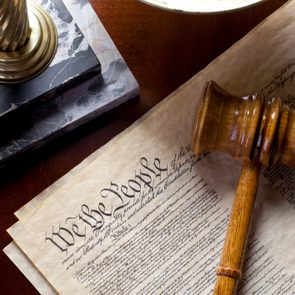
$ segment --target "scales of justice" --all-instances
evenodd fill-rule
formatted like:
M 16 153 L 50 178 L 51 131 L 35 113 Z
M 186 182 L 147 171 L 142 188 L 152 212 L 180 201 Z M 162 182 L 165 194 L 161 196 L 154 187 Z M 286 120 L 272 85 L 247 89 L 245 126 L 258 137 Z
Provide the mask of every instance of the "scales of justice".
M 217 277 L 214 294 L 219 295 L 228 295 L 235 294 L 238 282 L 241 277 L 241 271 L 247 238 L 250 225 L 251 214 L 256 194 L 261 164 L 266 165 L 282 164 L 295 167 L 295 111 L 283 106 L 279 97 L 265 100 L 257 94 L 246 97 L 236 97 L 228 93 L 213 82 L 209 82 L 205 86 L 197 113 L 192 144 L 193 151 L 197 154 L 217 151 L 227 153 L 238 159 L 242 160 L 244 164 L 233 207 L 220 264 L 217 270 Z M 18 108 L 25 112 L 27 104 L 48 99 L 60 91 L 92 76 L 100 73 L 100 64 L 92 51 L 88 51 L 82 62 L 80 57 L 71 61 L 71 69 L 65 71 L 59 76 L 64 60 L 71 57 L 65 56 L 63 51 L 59 54 L 59 31 L 54 21 L 41 6 L 30 0 L 2 0 L 0 4 L 0 22 L 1 26 L 0 37 L 0 119 L 19 114 Z M 60 1 L 61 9 L 65 9 Z M 59 59 L 55 60 L 57 55 Z
M 100 111 L 98 103 L 88 102 L 89 108 L 79 106 L 77 100 L 86 95 L 91 96 L 87 88 L 92 83 L 98 85 L 102 77 L 100 61 L 85 37 L 77 22 L 72 16 L 63 0 L 0 0 L 0 120 L 1 124 L 0 155 L 0 167 L 13 160 L 28 150 L 37 148 L 52 139 L 78 126 L 94 117 Z M 111 101 L 105 98 L 106 104 Z
M 0 51 L 0 82 L 8 84 L 24 82 L 33 78 L 46 69 L 52 60 L 56 52 L 58 41 L 58 37 L 55 25 L 52 19 L 43 8 L 31 1 L 28 1 L 28 8 L 25 0 L 3 0 L 1 4 L 0 16 L 1 26 Z
M 47 70 L 54 58 L 58 50 L 59 33 L 56 25 L 50 14 L 33 0 L 2 0 L 0 6 L 0 21 L 1 25 L 0 46 L 0 83 L 7 84 L 21 84 L 26 85 L 25 82 L 33 79 Z M 80 72 L 72 72 L 59 81 L 61 85 L 69 79 L 74 80 L 76 76 L 85 75 L 86 68 L 82 68 Z M 42 90 L 45 92 L 52 89 L 44 87 L 37 95 L 42 95 Z M 60 6 L 61 12 L 66 9 L 60 1 Z M 96 72 L 100 66 L 98 61 L 93 66 L 97 66 Z M 9 92 L 8 89 L 13 87 L 5 87 L 5 94 Z M 30 91 L 29 86 L 27 91 Z M 55 85 L 57 88 L 59 85 Z

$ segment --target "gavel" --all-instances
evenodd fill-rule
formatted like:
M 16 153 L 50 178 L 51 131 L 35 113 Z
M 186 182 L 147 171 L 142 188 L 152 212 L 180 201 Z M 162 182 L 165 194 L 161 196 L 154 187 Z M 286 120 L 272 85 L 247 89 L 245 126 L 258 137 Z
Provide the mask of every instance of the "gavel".
M 229 93 L 212 81 L 205 84 L 194 122 L 192 145 L 193 152 L 198 155 L 207 152 L 224 152 L 243 162 L 243 166 L 232 208 L 219 266 L 216 272 L 217 276 L 213 293 L 215 295 L 229 295 L 236 294 L 238 283 L 242 276 L 241 272 L 250 225 L 252 211 L 256 196 L 261 165 L 269 166 L 279 164 L 295 167 L 295 111 L 284 105 L 279 97 L 265 99 L 261 94 L 257 93 L 246 96 L 238 97 Z

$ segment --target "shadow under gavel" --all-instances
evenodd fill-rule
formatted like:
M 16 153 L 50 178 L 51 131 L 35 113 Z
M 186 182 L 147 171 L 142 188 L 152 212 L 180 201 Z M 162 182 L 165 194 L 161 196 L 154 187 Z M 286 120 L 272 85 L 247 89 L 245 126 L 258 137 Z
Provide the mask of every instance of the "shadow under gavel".
M 259 178 L 261 164 L 268 166 L 278 164 L 282 164 L 295 167 L 295 111 L 283 105 L 279 97 L 266 100 L 259 94 L 240 97 L 233 96 L 225 91 L 214 82 L 210 81 L 205 84 L 200 103 L 196 113 L 192 143 L 192 148 L 195 154 L 218 151 L 230 154 L 235 158 L 243 161 L 243 167 L 236 193 L 225 239 L 220 263 L 217 269 L 217 277 L 214 290 L 214 295 L 228 295 L 236 293 L 238 282 L 242 275 L 241 271 L 249 230 L 252 210 L 255 200 Z

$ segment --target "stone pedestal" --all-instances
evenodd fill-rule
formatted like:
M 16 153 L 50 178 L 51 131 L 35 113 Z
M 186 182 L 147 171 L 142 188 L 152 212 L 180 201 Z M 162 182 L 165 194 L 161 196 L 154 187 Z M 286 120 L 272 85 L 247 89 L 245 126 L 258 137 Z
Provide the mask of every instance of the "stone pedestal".
M 48 74 L 44 73 L 35 80 L 30 81 L 30 87 L 28 91 L 28 84 L 10 88 L 2 85 L 0 92 L 7 91 L 6 99 L 0 97 L 1 110 L 0 123 L 0 167 L 5 165 L 27 152 L 33 150 L 87 122 L 105 112 L 117 106 L 138 95 L 139 89 L 137 82 L 92 8 L 87 0 L 38 0 L 50 13 L 54 19 L 60 36 L 57 53 L 48 70 Z M 23 94 L 30 92 L 40 93 L 40 88 L 45 89 L 46 84 L 48 90 L 45 95 L 28 95 L 25 100 Z M 67 74 L 72 77 L 72 81 L 65 80 Z M 58 84 L 63 86 L 57 89 Z M 77 79 L 78 71 L 80 75 Z M 15 91 L 16 96 L 12 95 Z

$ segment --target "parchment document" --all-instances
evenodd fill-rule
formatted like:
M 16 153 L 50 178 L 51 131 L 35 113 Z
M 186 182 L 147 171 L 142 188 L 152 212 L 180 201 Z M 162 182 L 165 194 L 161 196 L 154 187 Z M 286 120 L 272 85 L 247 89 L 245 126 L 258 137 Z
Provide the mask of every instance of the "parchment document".
M 293 36 L 295 29 L 295 1 L 291 1 L 202 71 L 173 93 L 160 104 L 101 150 L 92 155 L 76 169 L 19 212 L 19 222 L 9 229 L 9 233 L 26 256 L 48 282 L 52 292 L 66 294 L 211 294 L 215 278 L 215 270 L 219 261 L 232 201 L 241 169 L 240 164 L 226 155 L 218 154 L 206 154 L 196 158 L 191 152 L 192 122 L 204 82 L 214 80 L 227 90 L 237 95 L 244 95 L 259 91 L 266 97 L 280 95 L 288 104 L 295 104 L 295 40 Z M 295 169 L 283 167 L 263 168 L 245 260 L 244 275 L 239 286 L 239 294 L 295 294 L 295 205 Z

